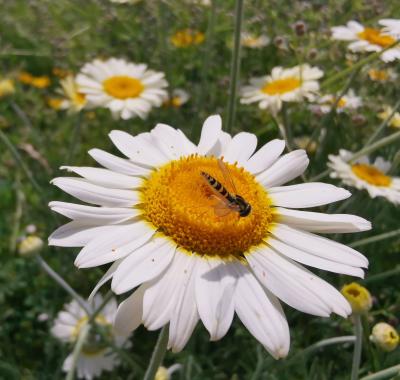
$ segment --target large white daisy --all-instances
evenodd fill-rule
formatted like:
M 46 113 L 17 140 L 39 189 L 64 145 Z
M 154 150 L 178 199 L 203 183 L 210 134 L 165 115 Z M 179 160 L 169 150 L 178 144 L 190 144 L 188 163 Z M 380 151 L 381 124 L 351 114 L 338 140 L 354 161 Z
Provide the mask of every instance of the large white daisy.
M 167 91 L 164 89 L 168 84 L 164 77 L 164 73 L 160 72 L 156 72 L 148 69 L 146 64 L 139 64 L 128 62 L 123 59 L 111 58 L 105 61 L 97 59 L 84 65 L 77 76 L 76 81 L 79 87 L 81 93 L 85 94 L 88 102 L 88 106 L 97 107 L 105 107 L 109 109 L 115 117 L 120 117 L 123 119 L 129 119 L 137 116 L 143 119 L 146 118 L 152 107 L 159 107 L 167 97 Z
M 116 354 L 109 348 L 105 344 L 101 343 L 101 339 L 94 335 L 90 335 L 84 346 L 78 358 L 76 368 L 78 377 L 90 380 L 100 375 L 103 371 L 110 371 L 119 364 L 119 360 Z M 81 330 L 87 323 L 89 318 L 86 313 L 74 299 L 73 301 L 65 305 L 64 310 L 59 312 L 51 330 L 52 335 L 64 343 L 75 343 Z M 114 344 L 118 347 L 122 347 L 126 342 L 126 337 L 115 335 L 112 330 L 112 325 L 117 309 L 117 303 L 113 297 L 105 306 L 101 312 L 96 318 L 96 323 L 104 328 L 108 329 L 108 334 L 112 339 Z M 72 364 L 72 352 L 65 360 L 63 364 L 63 371 L 69 371 Z M 99 293 L 93 298 L 93 308 L 95 309 L 101 305 L 103 300 Z
M 346 150 L 340 150 L 338 156 L 332 155 L 329 156 L 330 163 L 327 165 L 332 169 L 331 178 L 340 178 L 345 184 L 356 188 L 360 190 L 367 190 L 372 199 L 377 196 L 381 196 L 396 204 L 400 204 L 400 178 L 391 176 L 387 174 L 392 164 L 379 156 L 373 163 L 366 156 L 359 158 L 353 163 L 347 163 L 351 159 L 352 153 Z
M 282 108 L 282 102 L 299 102 L 305 98 L 312 99 L 319 89 L 319 84 L 317 80 L 323 76 L 323 72 L 319 69 L 306 64 L 287 69 L 280 67 L 275 67 L 272 71 L 270 75 L 250 79 L 250 84 L 242 88 L 241 93 L 241 104 L 259 103 L 259 108 L 264 109 L 269 109 L 274 115 Z
M 331 215 L 294 209 L 315 207 L 349 198 L 350 192 L 325 183 L 307 183 L 281 186 L 302 174 L 310 161 L 302 149 L 281 155 L 286 145 L 283 140 L 272 140 L 256 152 L 257 137 L 250 133 L 242 132 L 232 137 L 221 130 L 221 117 L 212 115 L 204 123 L 198 145 L 192 144 L 181 131 L 160 123 L 150 132 L 132 136 L 122 131 L 112 131 L 109 138 L 127 158 L 121 158 L 96 148 L 88 153 L 107 169 L 87 167 L 65 167 L 84 178 L 55 178 L 52 183 L 91 206 L 51 201 L 50 208 L 73 220 L 57 230 L 48 238 L 51 245 L 82 248 L 74 263 L 81 269 L 113 263 L 96 288 L 112 279 L 111 288 L 118 294 L 137 288 L 119 307 L 115 321 L 116 330 L 126 334 L 143 323 L 149 330 L 155 330 L 169 323 L 169 347 L 178 352 L 184 347 L 200 319 L 214 341 L 222 338 L 228 331 L 235 312 L 246 327 L 275 358 L 285 357 L 289 349 L 289 328 L 278 299 L 303 312 L 326 317 L 333 312 L 345 317 L 351 313 L 350 305 L 335 288 L 313 274 L 299 263 L 333 272 L 362 277 L 369 262 L 362 254 L 346 246 L 315 234 L 322 233 L 355 232 L 371 229 L 368 221 L 353 215 Z M 213 177 L 235 194 L 239 194 L 251 207 L 247 216 L 240 216 L 236 210 L 226 214 L 227 209 L 206 180 L 204 172 Z M 221 160 L 226 164 L 236 188 L 222 175 Z
M 331 28 L 333 39 L 347 41 L 353 41 L 348 45 L 348 49 L 354 52 L 379 52 L 396 42 L 395 38 L 378 29 L 366 27 L 356 21 L 350 21 L 344 26 L 337 26 Z M 383 52 L 380 57 L 385 62 L 390 62 L 400 58 L 400 46 L 396 46 Z

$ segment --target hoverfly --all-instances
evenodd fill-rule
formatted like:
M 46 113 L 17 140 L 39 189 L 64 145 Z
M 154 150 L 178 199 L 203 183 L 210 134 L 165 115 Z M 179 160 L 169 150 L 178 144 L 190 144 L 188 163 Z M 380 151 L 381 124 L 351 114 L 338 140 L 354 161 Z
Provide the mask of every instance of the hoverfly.
M 226 187 L 208 173 L 202 171 L 201 174 L 209 188 L 211 189 L 214 197 L 218 201 L 214 207 L 215 214 L 218 216 L 225 216 L 232 212 L 237 212 L 240 217 L 245 217 L 249 215 L 251 211 L 251 205 L 247 202 L 246 202 L 242 196 L 238 195 L 228 169 L 221 159 L 218 159 L 218 165 L 223 175 L 225 183 L 227 184 L 232 191 L 232 193 L 228 191 Z

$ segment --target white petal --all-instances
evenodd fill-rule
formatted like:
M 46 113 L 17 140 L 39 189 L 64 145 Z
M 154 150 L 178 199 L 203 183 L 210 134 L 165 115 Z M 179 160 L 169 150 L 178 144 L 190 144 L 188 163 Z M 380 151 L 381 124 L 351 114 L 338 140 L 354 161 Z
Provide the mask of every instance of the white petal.
M 254 134 L 245 132 L 241 132 L 234 136 L 224 152 L 224 160 L 232 164 L 236 162 L 243 166 L 254 152 L 257 146 L 257 138 Z
M 132 161 L 142 165 L 158 167 L 169 161 L 169 160 L 163 153 L 147 140 L 143 134 L 140 134 L 134 137 L 126 132 L 117 130 L 113 130 L 109 135 L 114 144 L 121 152 L 132 160 Z
M 271 294 L 263 290 L 261 286 L 249 270 L 240 264 L 235 266 L 238 274 L 238 280 L 235 292 L 235 309 L 241 321 L 249 331 L 265 348 L 276 359 L 285 357 L 288 353 L 290 342 L 289 330 L 287 322 L 278 300 Z
M 49 245 L 55 246 L 66 247 L 83 247 L 96 237 L 101 235 L 105 233 L 112 232 L 115 228 L 115 226 L 94 226 L 94 225 L 79 221 L 72 221 L 62 226 L 57 229 L 48 237 Z
M 253 155 L 244 165 L 245 169 L 254 174 L 257 174 L 265 170 L 271 166 L 278 158 L 282 153 L 285 147 L 285 141 L 276 139 L 271 141 L 266 144 Z
M 276 187 L 268 189 L 268 193 L 272 201 L 272 205 L 293 208 L 308 208 L 327 204 L 345 199 L 351 196 L 350 192 L 342 188 L 337 187 L 333 185 L 324 183 L 316 183 L 306 183 L 288 186 Z
M 144 293 L 147 288 L 146 284 L 141 286 L 130 296 L 119 305 L 114 321 L 114 326 L 115 332 L 119 335 L 125 336 L 135 329 L 141 324 L 143 311 L 143 299 Z
M 234 314 L 234 306 L 233 297 L 236 280 L 235 273 L 230 270 L 230 265 L 214 260 L 201 259 L 198 266 L 198 272 L 196 276 L 196 282 L 195 287 L 197 308 L 201 319 L 204 325 L 209 332 L 211 340 L 219 340 L 227 333 L 232 322 Z
M 204 123 L 202 129 L 199 143 L 197 148 L 197 152 L 202 155 L 206 155 L 214 146 L 217 142 L 221 133 L 222 123 L 221 117 L 218 115 L 212 115 L 207 118 Z
M 151 280 L 161 274 L 167 267 L 173 258 L 176 247 L 176 245 L 164 237 L 154 237 L 149 241 L 140 247 L 122 261 L 121 265 L 113 276 L 112 285 L 112 289 L 116 294 L 120 294 L 134 288 L 144 282 Z
M 309 162 L 307 155 L 304 150 L 296 150 L 284 155 L 280 158 L 270 167 L 258 175 L 257 176 L 257 180 L 267 188 L 281 185 L 288 182 L 302 174 L 307 167 Z
M 177 301 L 174 308 L 171 311 L 171 316 L 169 330 L 169 335 L 168 348 L 171 348 L 173 352 L 178 352 L 183 349 L 190 337 L 199 319 L 195 298 L 196 265 L 200 259 L 194 255 L 190 256 L 184 253 L 183 255 L 185 259 L 176 273 L 175 281 L 179 283 L 176 296 Z
M 91 302 L 96 295 L 99 289 L 108 281 L 112 278 L 116 270 L 120 264 L 122 260 L 121 258 L 120 260 L 116 260 L 109 268 L 96 285 L 92 291 L 88 298 L 88 301 Z
M 108 234 L 104 234 L 100 235 L 88 243 L 79 253 L 74 264 L 80 268 L 85 268 L 102 265 L 124 257 L 134 251 L 149 240 L 155 231 L 150 228 L 148 224 L 142 222 L 138 222 L 133 224 L 113 226 L 115 230 Z
M 115 156 L 109 153 L 99 149 L 91 149 L 88 153 L 95 160 L 104 167 L 122 174 L 131 175 L 148 175 L 151 171 L 150 169 L 146 168 L 136 165 L 128 160 Z
M 64 202 L 54 201 L 49 203 L 49 207 L 54 211 L 71 219 L 80 221 L 81 222 L 93 225 L 116 224 L 126 221 L 140 215 L 141 211 L 137 209 L 131 208 L 103 207 L 97 207 Z
M 66 177 L 60 177 L 52 180 L 51 183 L 58 187 L 67 193 L 85 202 L 104 206 L 125 207 L 129 207 L 133 206 L 139 202 L 139 192 L 132 190 L 124 190 L 104 188 L 104 187 L 92 184 L 83 179 Z
M 111 170 L 104 169 L 100 168 L 86 167 L 82 167 L 62 166 L 61 169 L 65 169 L 69 171 L 69 172 L 73 172 L 83 177 L 92 183 L 102 186 L 110 188 L 121 189 L 135 189 L 140 188 L 143 184 L 143 179 L 138 177 L 130 176 L 118 173 Z
M 333 287 L 329 284 L 313 274 L 300 265 L 289 259 L 282 256 L 270 247 L 262 246 L 246 255 L 246 257 L 258 279 L 263 285 L 284 302 L 300 311 L 319 316 L 329 316 L 332 311 L 346 318 L 351 312 L 351 307 L 342 295 Z
M 295 210 L 278 207 L 273 209 L 278 221 L 296 228 L 312 232 L 325 233 L 344 233 L 365 231 L 371 229 L 371 223 L 363 218 L 354 215 L 344 214 L 329 214 Z

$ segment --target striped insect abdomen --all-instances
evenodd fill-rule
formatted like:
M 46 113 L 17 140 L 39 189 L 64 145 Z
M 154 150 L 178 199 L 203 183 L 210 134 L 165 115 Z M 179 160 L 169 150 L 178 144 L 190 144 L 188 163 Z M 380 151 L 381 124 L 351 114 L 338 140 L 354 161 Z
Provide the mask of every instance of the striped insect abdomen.
M 207 173 L 203 172 L 201 172 L 201 174 L 207 181 L 211 187 L 225 198 L 231 203 L 235 203 L 235 199 L 226 189 L 222 184 L 213 177 Z

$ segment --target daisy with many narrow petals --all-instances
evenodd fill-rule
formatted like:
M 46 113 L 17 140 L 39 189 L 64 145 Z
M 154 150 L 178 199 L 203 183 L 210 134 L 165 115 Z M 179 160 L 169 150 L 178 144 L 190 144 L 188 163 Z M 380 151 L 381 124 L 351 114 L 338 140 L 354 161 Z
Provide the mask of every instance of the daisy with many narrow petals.
M 125 333 L 135 329 L 142 323 L 150 330 L 156 330 L 169 323 L 169 346 L 174 351 L 182 350 L 200 319 L 209 332 L 212 340 L 221 339 L 228 331 L 235 313 L 254 337 L 276 358 L 286 357 L 289 349 L 289 328 L 278 298 L 297 309 L 315 315 L 327 317 L 333 312 L 345 317 L 351 313 L 350 305 L 335 288 L 313 274 L 299 263 L 329 271 L 361 277 L 369 262 L 362 254 L 346 246 L 315 234 L 364 231 L 370 228 L 369 222 L 357 216 L 340 214 L 332 215 L 295 209 L 311 208 L 349 198 L 349 191 L 324 183 L 308 183 L 281 186 L 302 174 L 309 163 L 305 150 L 298 150 L 282 155 L 285 145 L 283 140 L 272 140 L 256 151 L 257 139 L 254 134 L 242 132 L 232 137 L 221 130 L 221 117 L 212 115 L 204 122 L 199 143 L 195 146 L 180 130 L 160 123 L 151 131 L 134 136 L 122 131 L 111 131 L 110 139 L 126 158 L 121 158 L 96 148 L 88 153 L 105 168 L 79 167 L 64 167 L 84 178 L 70 177 L 55 178 L 52 183 L 75 197 L 94 206 L 51 201 L 50 208 L 73 220 L 55 231 L 48 240 L 52 246 L 83 247 L 74 262 L 80 269 L 113 263 L 95 289 L 111 279 L 111 288 L 118 294 L 136 289 L 119 307 L 115 321 L 116 330 Z M 205 177 L 207 173 L 247 202 L 252 207 L 246 215 L 241 217 L 237 211 L 225 212 Z M 230 174 L 235 190 L 222 173 L 222 160 Z
M 77 362 L 77 373 L 79 378 L 83 378 L 89 380 L 101 375 L 102 371 L 110 371 L 119 364 L 118 358 L 106 344 L 102 343 L 98 336 L 90 334 L 80 353 Z M 79 336 L 81 330 L 87 323 L 89 319 L 84 309 L 75 300 L 65 305 L 64 310 L 59 312 L 51 330 L 52 335 L 64 343 L 74 344 Z M 126 337 L 118 336 L 113 333 L 112 329 L 112 325 L 117 309 L 117 303 L 113 297 L 104 307 L 100 313 L 96 318 L 96 323 L 104 329 L 108 330 L 108 334 L 117 347 L 122 347 L 126 342 Z M 73 353 L 71 353 L 65 360 L 63 364 L 63 371 L 67 372 L 71 369 Z M 99 293 L 93 298 L 93 308 L 96 309 L 102 304 L 103 300 Z
M 123 59 L 111 58 L 105 61 L 97 59 L 92 62 L 85 64 L 77 76 L 76 80 L 80 93 L 84 94 L 88 102 L 88 106 L 97 107 L 104 107 L 109 109 L 115 117 L 120 117 L 123 119 L 129 119 L 137 116 L 143 119 L 146 118 L 152 107 L 160 107 L 167 96 L 165 88 L 168 84 L 164 77 L 164 73 L 160 72 L 156 72 L 148 69 L 146 64 L 138 64 L 129 62 Z
M 61 109 L 65 109 L 69 110 L 69 112 L 73 113 L 81 111 L 87 104 L 87 100 L 85 94 L 82 93 L 73 75 L 68 75 L 68 76 L 60 80 L 61 88 L 59 91 L 63 96 L 60 106 Z
M 354 52 L 380 52 L 387 48 L 396 42 L 396 38 L 387 34 L 381 30 L 364 26 L 356 21 L 349 21 L 346 26 L 337 26 L 331 28 L 332 34 L 332 38 L 336 40 L 351 41 L 352 42 L 348 45 L 348 49 Z M 396 46 L 383 52 L 379 57 L 385 62 L 390 62 L 400 58 L 400 46 Z
M 267 46 L 270 42 L 270 38 L 266 35 L 264 34 L 256 35 L 252 33 L 247 32 L 243 32 L 242 34 L 241 32 L 241 45 L 248 48 L 257 49 Z
M 340 113 L 348 111 L 355 110 L 361 106 L 362 106 L 362 101 L 361 97 L 355 95 L 354 91 L 350 89 L 347 93 L 342 96 L 338 102 L 336 96 L 332 94 L 325 95 L 319 98 L 317 104 L 310 105 L 310 109 L 315 112 L 321 113 L 325 114 L 330 112 L 336 103 L 336 112 Z
M 372 198 L 381 196 L 396 204 L 400 204 L 400 178 L 391 176 L 387 174 L 391 166 L 391 162 L 385 161 L 382 157 L 377 157 L 373 163 L 365 156 L 358 159 L 352 163 L 348 163 L 351 159 L 353 153 L 346 150 L 340 150 L 338 156 L 332 155 L 329 156 L 330 163 L 327 165 L 333 170 L 330 177 L 341 179 L 345 184 L 356 188 L 360 190 L 366 189 Z
M 250 84 L 242 88 L 240 100 L 242 104 L 258 103 L 260 109 L 269 109 L 271 113 L 275 114 L 282 108 L 282 102 L 299 102 L 305 98 L 312 99 L 319 89 L 318 79 L 322 78 L 323 72 L 319 69 L 306 64 L 287 69 L 280 67 L 275 67 L 272 71 L 270 75 L 250 79 Z

